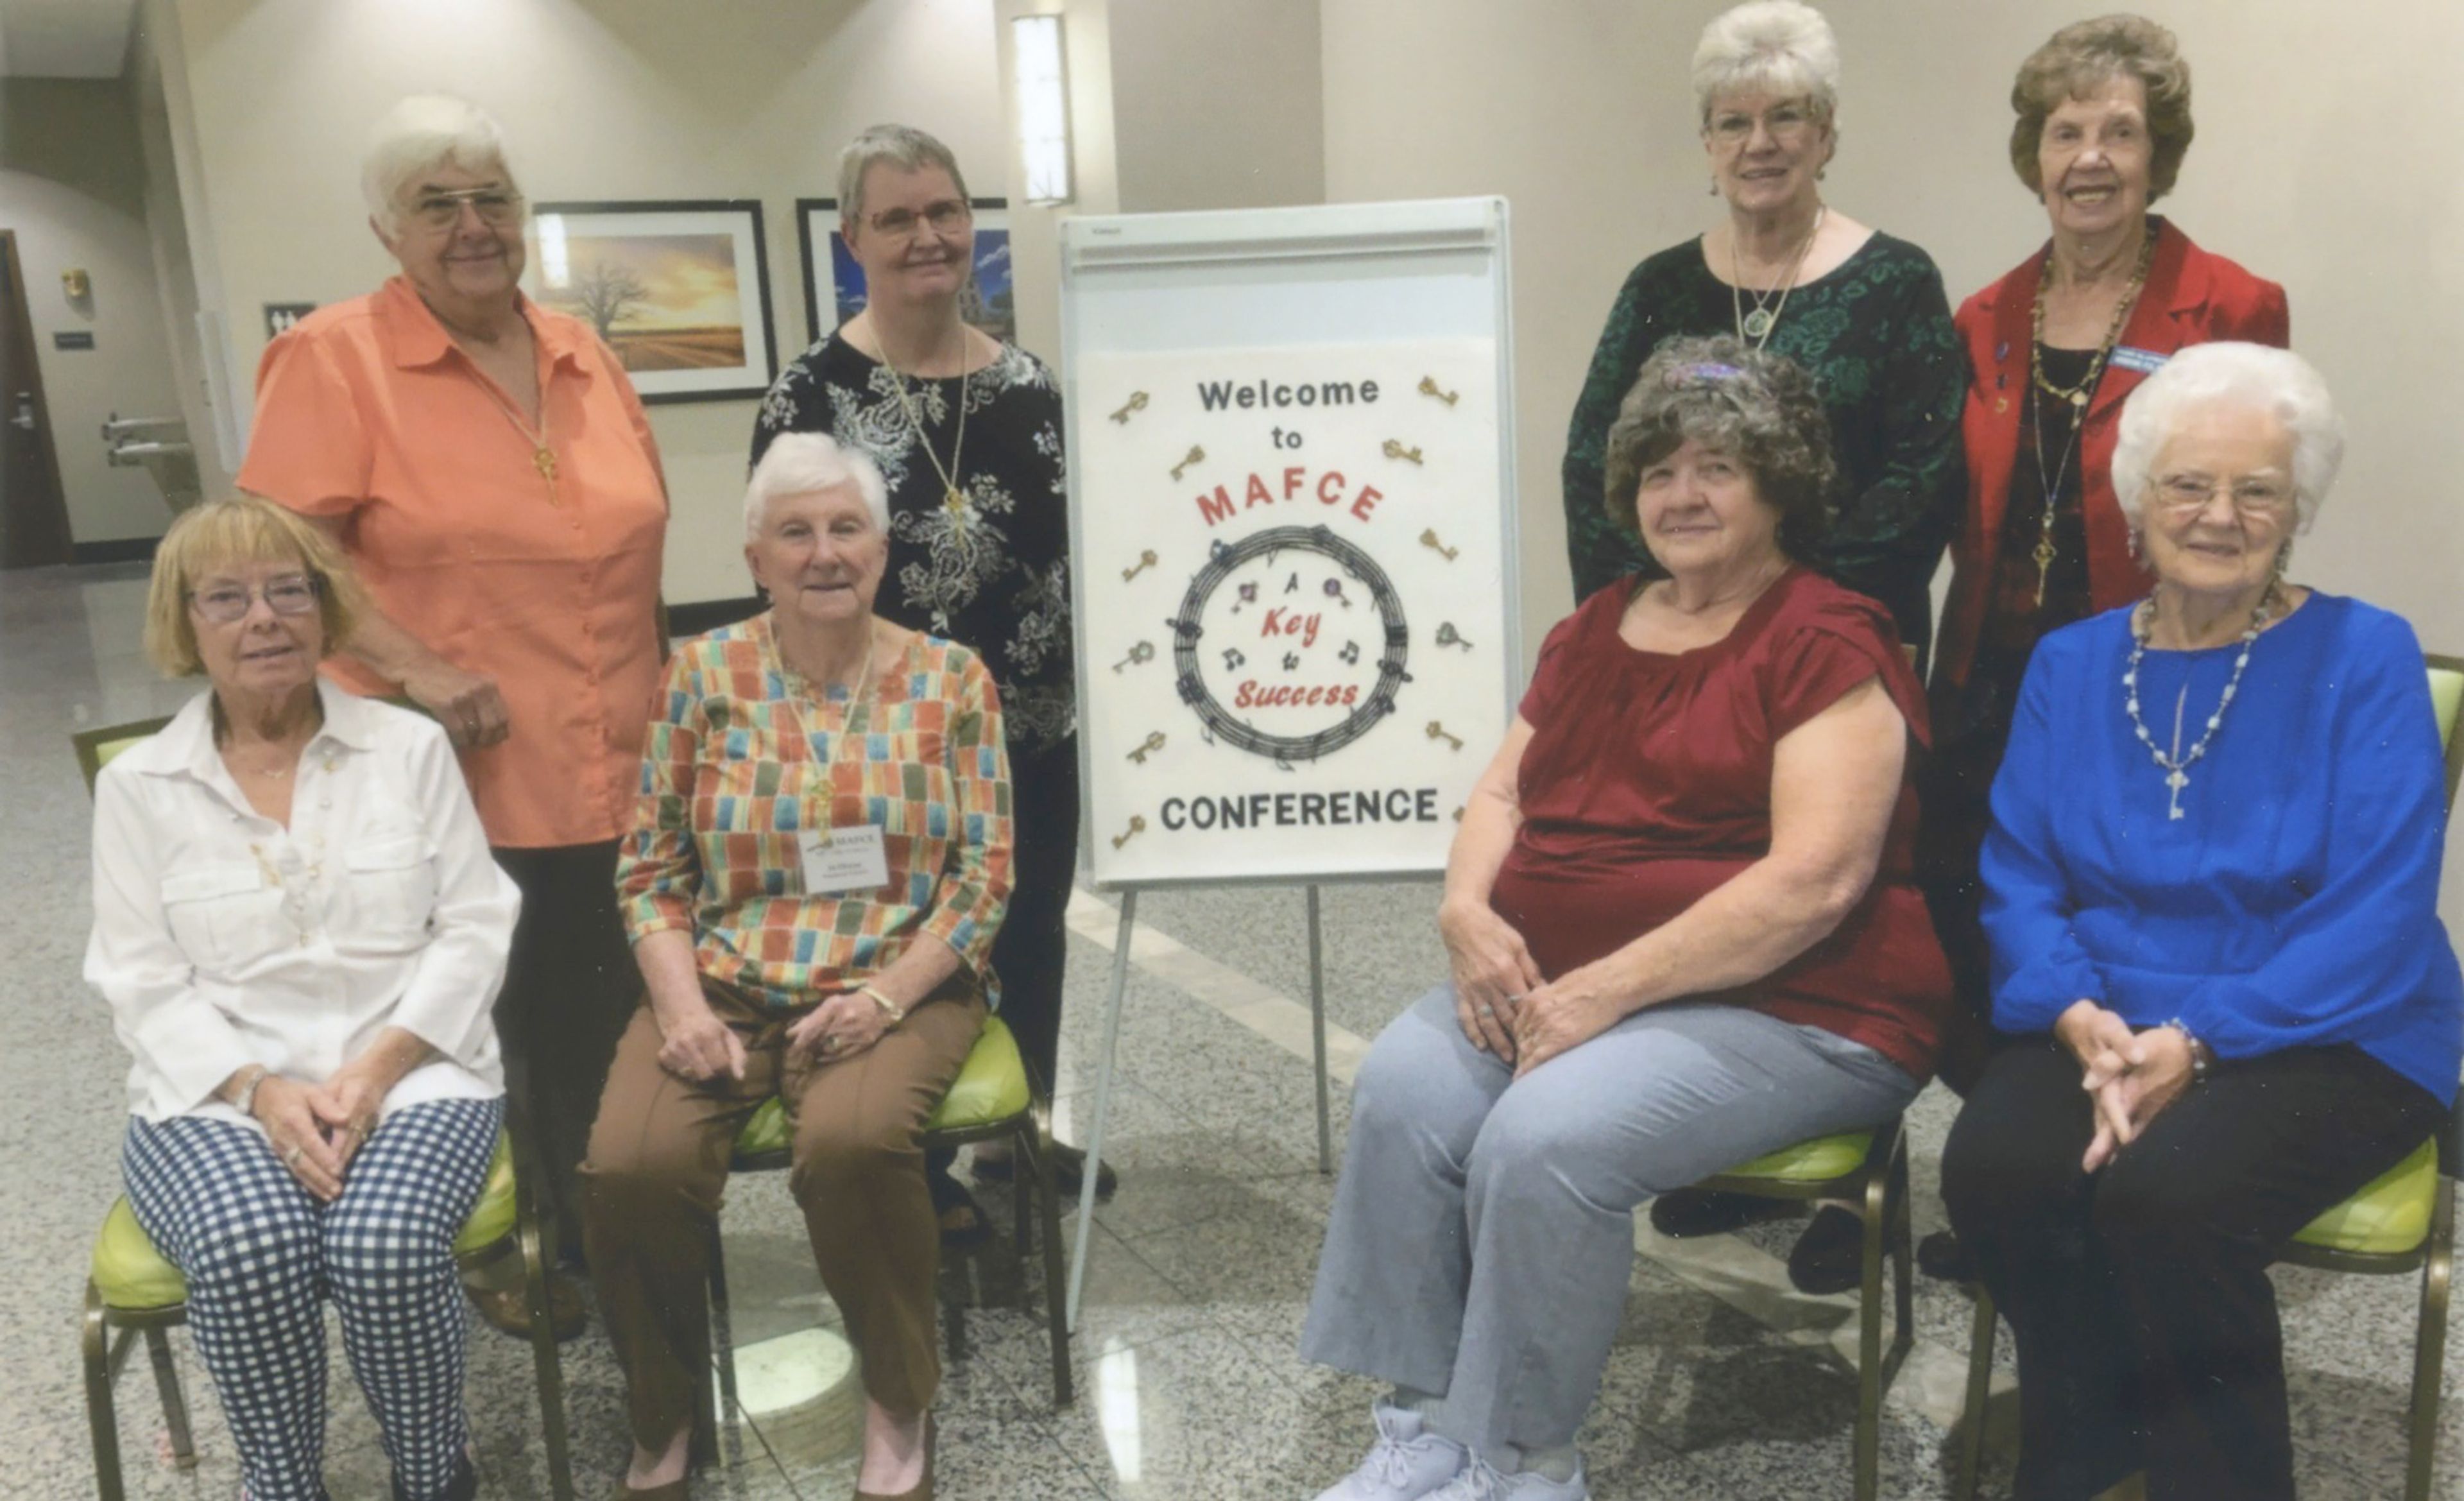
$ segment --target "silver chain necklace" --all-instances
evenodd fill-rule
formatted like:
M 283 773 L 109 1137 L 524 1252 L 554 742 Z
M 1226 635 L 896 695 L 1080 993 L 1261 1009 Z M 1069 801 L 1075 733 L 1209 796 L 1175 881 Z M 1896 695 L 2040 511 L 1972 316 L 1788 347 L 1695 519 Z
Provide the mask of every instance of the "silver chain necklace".
M 2251 623 L 2241 635 L 2234 667 L 2214 712 L 2208 717 L 2204 732 L 2186 755 L 2180 753 L 2178 704 L 2173 755 L 2159 747 L 2143 719 L 2138 689 L 2139 673 L 2152 629 L 2155 602 L 2151 599 L 2134 609 L 2130 624 L 2133 645 L 2123 678 L 2126 712 L 2140 742 L 2148 749 L 2153 762 L 2164 770 L 2170 793 L 2168 820 L 2180 820 L 2186 816 L 2179 798 L 2189 784 L 2188 768 L 2206 755 L 2236 693 L 2249 664 L 2252 646 L 2269 619 L 2277 592 L 2272 583 L 2254 608 Z

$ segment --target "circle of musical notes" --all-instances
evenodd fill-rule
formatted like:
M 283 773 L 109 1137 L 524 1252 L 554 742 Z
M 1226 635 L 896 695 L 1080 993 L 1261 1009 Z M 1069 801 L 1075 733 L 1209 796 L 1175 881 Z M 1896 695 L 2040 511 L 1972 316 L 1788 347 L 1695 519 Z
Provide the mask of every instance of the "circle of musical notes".
M 1318 759 L 1359 739 L 1396 710 L 1396 695 L 1408 680 L 1409 631 L 1400 596 L 1371 555 L 1323 525 L 1262 530 L 1235 542 L 1217 541 L 1193 578 L 1177 615 L 1170 620 L 1177 692 L 1201 721 L 1204 737 L 1283 763 Z

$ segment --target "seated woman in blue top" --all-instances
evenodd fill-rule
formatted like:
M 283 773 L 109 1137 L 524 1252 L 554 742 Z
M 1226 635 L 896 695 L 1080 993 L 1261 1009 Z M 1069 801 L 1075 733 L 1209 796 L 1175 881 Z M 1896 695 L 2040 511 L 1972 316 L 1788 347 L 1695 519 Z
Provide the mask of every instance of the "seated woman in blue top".
M 2318 372 L 2290 352 L 2228 342 L 2185 349 L 2131 394 L 2123 416 L 2112 479 L 2154 584 L 2149 600 L 2047 634 L 2028 666 L 1981 861 L 1999 1049 L 1951 1131 L 1942 1174 L 1950 1217 L 2016 1333 L 2022 1419 L 2017 1497 L 2084 1499 L 2142 1470 L 2151 1498 L 2288 1498 L 2294 1490 L 2278 1317 L 2265 1268 L 2299 1228 L 2422 1145 L 2453 1099 L 2464 1045 L 2464 977 L 2435 910 L 2443 834 L 2442 759 L 2418 643 L 2403 620 L 2367 605 L 2284 583 L 2292 537 L 2312 519 L 2342 458 L 2343 428 Z

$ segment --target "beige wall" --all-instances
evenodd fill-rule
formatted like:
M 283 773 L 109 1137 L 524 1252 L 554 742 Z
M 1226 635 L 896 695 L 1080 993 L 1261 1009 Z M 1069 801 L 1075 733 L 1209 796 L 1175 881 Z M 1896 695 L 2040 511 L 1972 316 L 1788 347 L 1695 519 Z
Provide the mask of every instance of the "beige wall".
M 1319 0 L 1243 0 L 1238 4 L 1194 4 L 1187 0 L 1114 0 L 1110 8 L 1112 92 L 1120 208 L 1125 211 L 1244 208 L 1322 202 L 1325 183 Z
M 402 94 L 439 88 L 473 98 L 503 121 L 525 189 L 536 199 L 763 199 L 775 330 L 782 360 L 803 346 L 804 326 L 793 199 L 835 194 L 836 152 L 863 125 L 896 119 L 939 134 L 967 165 L 1004 159 L 989 0 L 731 0 L 724 5 L 631 0 L 174 0 L 223 298 L 232 332 L 230 360 L 245 391 L 263 343 L 263 302 L 339 300 L 369 291 L 392 267 L 367 228 L 357 187 L 359 151 L 372 120 Z M 666 576 L 670 599 L 686 601 L 744 595 L 738 502 L 755 406 L 752 399 L 652 408 L 674 503 Z M 1002 172 L 977 169 L 987 192 L 1001 192 Z
M 118 80 L 0 79 L 0 228 L 14 230 L 72 533 L 79 544 L 159 536 L 171 516 L 160 491 L 143 469 L 108 467 L 99 430 L 111 411 L 133 417 L 181 414 L 145 225 L 143 177 L 128 90 Z M 73 267 L 89 273 L 91 298 L 73 305 L 64 293 L 60 273 Z M 91 351 L 59 351 L 53 335 L 65 331 L 90 332 L 96 342 Z

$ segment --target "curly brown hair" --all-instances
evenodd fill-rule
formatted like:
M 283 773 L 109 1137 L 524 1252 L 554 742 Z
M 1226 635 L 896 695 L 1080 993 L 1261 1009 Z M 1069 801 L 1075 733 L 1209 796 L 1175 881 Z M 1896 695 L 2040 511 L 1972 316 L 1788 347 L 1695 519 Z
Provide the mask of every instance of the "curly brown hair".
M 2090 91 L 2117 77 L 2136 78 L 2145 89 L 2146 122 L 2151 143 L 2150 202 L 2171 191 L 2194 134 L 2189 66 L 2180 55 L 2174 34 L 2160 24 L 2135 14 L 2118 13 L 2073 24 L 2058 31 L 2020 65 L 2010 98 L 2016 117 L 2010 141 L 2010 157 L 2020 180 L 2035 195 L 2043 193 L 2038 153 L 2046 120 L 2067 99 L 2085 98 Z
M 1777 544 L 1793 561 L 1805 562 L 1830 530 L 1838 478 L 1828 418 L 1812 377 L 1791 360 L 1752 348 L 1733 335 L 1666 340 L 1646 362 L 1623 401 L 1606 440 L 1604 503 L 1611 520 L 1631 535 L 1640 536 L 1638 500 L 1642 473 L 1690 440 L 1735 458 L 1752 477 L 1758 497 L 1778 514 Z

